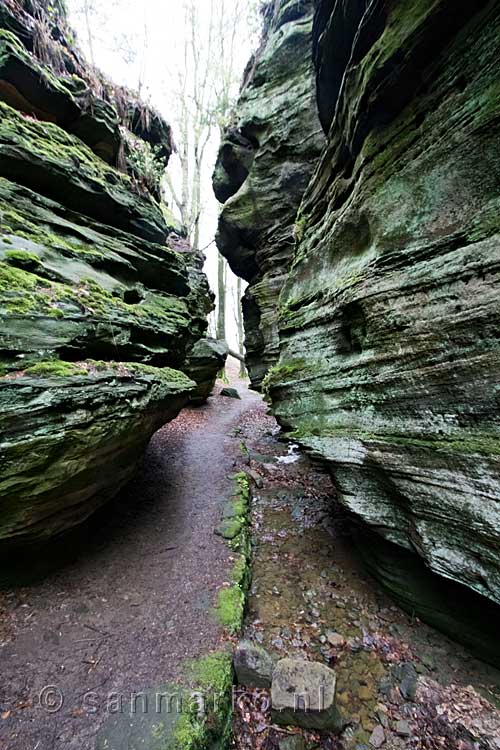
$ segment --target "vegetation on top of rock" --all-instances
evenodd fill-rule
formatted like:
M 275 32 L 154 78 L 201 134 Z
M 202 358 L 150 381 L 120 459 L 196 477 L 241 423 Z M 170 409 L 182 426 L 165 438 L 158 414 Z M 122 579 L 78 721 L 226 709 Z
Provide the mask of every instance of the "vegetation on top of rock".
M 232 657 L 229 652 L 218 651 L 189 662 L 185 669 L 185 678 L 188 685 L 188 699 L 183 711 L 176 724 L 171 742 L 167 750 L 211 750 L 215 744 L 222 750 L 229 746 L 231 735 L 231 709 L 233 677 Z
M 241 629 L 243 622 L 245 608 L 246 596 L 250 582 L 250 567 L 251 550 L 249 530 L 249 516 L 250 488 L 247 475 L 243 472 L 239 472 L 233 477 L 236 484 L 236 492 L 225 511 L 219 533 L 228 540 L 228 545 L 239 554 L 233 566 L 230 585 L 219 590 L 215 612 L 218 622 L 232 634 L 237 634 Z

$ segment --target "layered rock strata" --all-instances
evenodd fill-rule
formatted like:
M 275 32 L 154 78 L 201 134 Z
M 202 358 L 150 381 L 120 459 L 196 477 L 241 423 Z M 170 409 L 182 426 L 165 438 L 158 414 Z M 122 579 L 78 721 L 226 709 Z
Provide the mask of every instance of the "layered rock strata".
M 265 374 L 278 358 L 277 302 L 291 262 L 296 232 L 295 219 L 300 200 L 317 161 L 324 139 L 316 112 L 311 45 L 313 10 L 311 1 L 269 3 L 264 12 L 264 34 L 260 48 L 248 66 L 244 85 L 236 109 L 235 120 L 227 131 L 220 149 L 213 180 L 216 196 L 221 202 L 226 201 L 220 217 L 217 240 L 218 249 L 228 260 L 233 270 L 249 282 L 243 301 L 248 370 L 253 388 L 259 388 Z
M 330 465 L 341 502 L 380 536 L 420 556 L 434 573 L 462 584 L 494 602 L 500 602 L 500 517 L 498 288 L 500 255 L 499 217 L 500 177 L 498 64 L 500 16 L 498 2 L 462 3 L 428 0 L 418 3 L 319 2 L 317 9 L 314 42 L 320 115 L 329 141 L 300 208 L 301 237 L 292 268 L 279 301 L 281 359 L 266 383 L 278 418 L 301 442 Z
M 129 479 L 153 431 L 179 412 L 198 385 L 186 375 L 191 348 L 204 333 L 212 299 L 199 264 L 157 200 L 159 177 L 172 149 L 170 129 L 160 116 L 86 69 L 81 57 L 72 46 L 61 3 L 10 2 L 0 7 L 0 439 L 2 469 L 0 479 L 0 553 L 19 543 L 40 544 L 82 522 Z
M 317 0 L 310 43 L 315 72 L 317 111 L 327 142 L 293 221 L 297 201 L 277 178 L 288 142 L 280 140 L 281 129 L 296 126 L 298 143 L 312 133 L 296 115 L 295 97 L 285 98 L 277 138 L 263 142 L 245 108 L 252 104 L 257 126 L 259 106 L 268 113 L 268 92 L 284 83 L 282 68 L 273 68 L 271 51 L 280 13 L 307 5 L 275 2 L 269 6 L 264 47 L 252 64 L 240 105 L 241 122 L 222 145 L 214 183 L 219 198 L 226 200 L 219 228 L 219 247 L 236 272 L 251 282 L 246 304 L 247 343 L 253 383 L 258 384 L 279 350 L 279 361 L 270 369 L 262 386 L 281 425 L 331 469 L 339 499 L 359 525 L 365 560 L 404 606 L 472 645 L 485 658 L 498 662 L 491 634 L 472 632 L 466 616 L 460 623 L 459 608 L 445 608 L 445 600 L 461 591 L 490 617 L 500 602 L 499 317 L 500 101 L 498 79 L 500 8 L 497 2 L 458 3 L 445 0 L 397 3 Z M 287 70 L 292 79 L 297 64 L 289 47 Z M 286 39 L 296 20 L 285 24 L 278 39 Z M 277 242 L 259 242 L 267 231 Z M 295 248 L 289 244 L 293 224 Z M 444 584 L 453 581 L 446 597 Z

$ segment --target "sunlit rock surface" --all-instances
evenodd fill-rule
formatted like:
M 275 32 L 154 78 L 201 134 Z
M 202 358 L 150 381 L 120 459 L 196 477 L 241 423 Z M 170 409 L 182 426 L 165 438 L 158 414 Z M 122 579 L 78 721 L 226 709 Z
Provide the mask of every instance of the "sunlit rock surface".
M 198 385 L 184 373 L 193 346 L 204 333 L 212 299 L 197 256 L 192 254 L 165 207 L 158 202 L 160 176 L 172 149 L 170 127 L 158 114 L 87 69 L 71 38 L 61 5 L 43 0 L 20 6 L 2 4 L 0 11 L 0 447 L 0 552 L 18 542 L 38 544 L 77 525 L 114 494 L 129 479 L 153 431 L 177 414 Z
M 260 48 L 248 65 L 241 95 L 236 108 L 235 121 L 227 131 L 221 147 L 214 175 L 214 187 L 217 198 L 225 204 L 220 217 L 217 244 L 235 272 L 249 282 L 243 303 L 246 340 L 247 364 L 252 386 L 258 388 L 269 367 L 277 361 L 278 353 L 277 301 L 291 262 L 296 233 L 302 228 L 295 225 L 297 208 L 320 153 L 324 140 L 316 109 L 313 68 L 311 54 L 312 24 L 312 2 L 289 1 L 268 5 L 264 13 L 264 33 Z

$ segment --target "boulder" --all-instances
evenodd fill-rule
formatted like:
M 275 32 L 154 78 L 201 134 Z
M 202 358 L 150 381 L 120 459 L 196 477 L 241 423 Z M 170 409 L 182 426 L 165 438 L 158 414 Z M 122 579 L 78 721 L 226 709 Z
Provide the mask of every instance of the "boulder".
M 199 340 L 193 348 L 188 358 L 187 363 L 186 372 L 190 375 L 188 376 L 198 384 L 196 389 L 190 398 L 191 403 L 195 405 L 200 405 L 204 403 L 213 390 L 218 373 L 224 368 L 228 352 L 228 348 L 226 342 L 207 337 Z
M 270 688 L 274 664 L 272 659 L 265 649 L 257 644 L 247 640 L 241 640 L 235 651 L 233 660 L 236 677 L 238 684 L 250 688 Z
M 81 523 L 110 498 L 130 479 L 152 433 L 166 422 L 175 417 L 185 403 L 194 384 L 181 372 L 131 363 L 113 364 L 104 362 L 64 363 L 59 360 L 53 363 L 40 363 L 14 375 L 0 378 L 0 426 L 2 461 L 2 475 L 0 481 L 0 550 L 2 554 L 20 544 L 39 545 Z
M 230 398 L 235 399 L 239 399 L 241 398 L 236 388 L 230 387 L 223 387 L 220 392 L 221 396 Z
M 310 729 L 329 731 L 340 731 L 343 725 L 340 714 L 335 704 L 336 678 L 335 672 L 324 664 L 297 659 L 286 658 L 280 660 L 273 671 L 271 691 L 272 718 L 275 723 L 282 725 L 292 725 Z

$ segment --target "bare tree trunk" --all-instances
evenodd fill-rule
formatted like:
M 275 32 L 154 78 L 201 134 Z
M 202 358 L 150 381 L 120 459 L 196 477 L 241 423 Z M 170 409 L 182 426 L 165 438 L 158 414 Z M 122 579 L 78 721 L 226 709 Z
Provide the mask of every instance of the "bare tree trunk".
M 91 9 L 90 5 L 89 0 L 85 0 L 83 9 L 84 13 L 88 44 L 90 57 L 92 66 L 95 67 L 95 61 L 93 45 L 93 36 L 91 26 L 90 17 Z
M 223 256 L 219 252 L 218 257 L 218 303 L 217 326 L 217 338 L 224 340 L 226 339 L 226 320 L 225 316 L 226 310 L 226 262 Z
M 239 276 L 237 279 L 236 305 L 237 315 L 237 328 L 239 352 L 243 359 L 240 362 L 240 368 L 239 372 L 240 378 L 246 378 L 246 370 L 244 356 L 244 329 L 243 320 L 242 303 L 241 299 L 242 295 L 242 290 L 241 279 Z

